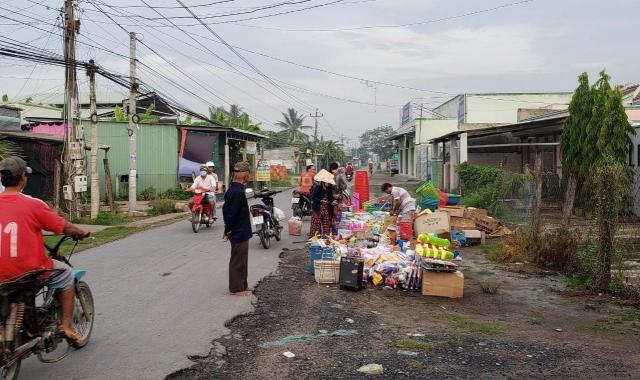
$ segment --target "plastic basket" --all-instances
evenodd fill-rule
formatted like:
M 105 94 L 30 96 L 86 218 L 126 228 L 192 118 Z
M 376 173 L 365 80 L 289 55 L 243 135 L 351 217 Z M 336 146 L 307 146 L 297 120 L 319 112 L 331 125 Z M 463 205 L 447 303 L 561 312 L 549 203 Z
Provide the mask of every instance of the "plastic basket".
M 333 284 L 338 283 L 340 266 L 340 261 L 332 260 L 315 260 L 314 263 L 315 270 L 314 273 L 315 281 L 320 284 Z
M 460 201 L 461 195 L 455 194 L 448 194 L 448 198 L 447 205 L 458 205 Z
M 322 247 L 315 245 L 317 246 L 311 246 L 309 252 L 310 250 L 310 273 L 315 275 L 315 269 L 314 262 L 317 260 L 329 260 L 333 259 L 334 253 L 333 249 L 326 247 Z

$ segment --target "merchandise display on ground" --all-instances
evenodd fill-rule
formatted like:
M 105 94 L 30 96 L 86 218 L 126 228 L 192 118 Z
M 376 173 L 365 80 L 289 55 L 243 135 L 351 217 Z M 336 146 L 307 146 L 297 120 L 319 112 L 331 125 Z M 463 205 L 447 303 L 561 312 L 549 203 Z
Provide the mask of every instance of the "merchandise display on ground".
M 336 235 L 312 237 L 309 242 L 309 271 L 320 284 L 339 284 L 340 288 L 356 290 L 368 285 L 422 292 L 426 296 L 440 296 L 452 298 L 463 297 L 464 277 L 457 264 L 462 258 L 458 249 L 467 245 L 483 243 L 486 238 L 501 236 L 512 233 L 497 220 L 487 215 L 487 210 L 466 207 L 457 205 L 460 196 L 443 193 L 429 182 L 425 182 L 417 191 L 416 213 L 399 218 L 388 211 L 391 205 L 382 200 L 364 201 L 360 210 L 342 212 Z

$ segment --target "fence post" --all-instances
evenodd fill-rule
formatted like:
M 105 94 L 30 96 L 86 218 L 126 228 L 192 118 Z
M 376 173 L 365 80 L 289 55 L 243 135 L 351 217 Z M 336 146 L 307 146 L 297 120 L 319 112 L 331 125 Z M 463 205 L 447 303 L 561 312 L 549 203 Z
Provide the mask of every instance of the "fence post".
M 535 189 L 533 204 L 533 216 L 531 233 L 533 238 L 537 239 L 541 232 L 541 220 L 543 176 L 543 153 L 541 150 L 537 150 L 535 155 L 534 168 L 534 191 Z

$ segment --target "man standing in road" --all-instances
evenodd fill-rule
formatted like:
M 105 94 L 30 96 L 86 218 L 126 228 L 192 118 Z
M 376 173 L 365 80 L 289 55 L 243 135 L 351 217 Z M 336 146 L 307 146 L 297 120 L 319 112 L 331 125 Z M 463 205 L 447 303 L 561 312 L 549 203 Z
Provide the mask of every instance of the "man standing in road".
M 229 288 L 231 295 L 238 296 L 249 296 L 254 289 L 248 287 L 248 242 L 252 235 L 252 229 L 250 219 L 248 203 L 245 191 L 245 184 L 249 181 L 250 167 L 247 162 L 239 162 L 234 165 L 234 178 L 224 196 L 223 215 L 225 227 L 224 231 L 223 240 L 231 242 L 231 255 L 229 265 Z

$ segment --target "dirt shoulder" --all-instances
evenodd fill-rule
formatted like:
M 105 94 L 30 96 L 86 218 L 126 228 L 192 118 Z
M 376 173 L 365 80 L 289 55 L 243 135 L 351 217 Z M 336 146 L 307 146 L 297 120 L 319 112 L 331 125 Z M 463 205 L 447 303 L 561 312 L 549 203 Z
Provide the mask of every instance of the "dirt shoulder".
M 476 247 L 463 250 L 463 270 L 466 278 L 464 298 L 459 300 L 425 297 L 417 293 L 371 286 L 359 292 L 341 290 L 336 286 L 318 285 L 308 271 L 307 253 L 303 250 L 284 252 L 278 272 L 263 281 L 256 291 L 257 303 L 254 313 L 238 317 L 228 323 L 231 333 L 215 341 L 210 357 L 196 359 L 195 366 L 170 375 L 168 379 L 248 379 L 367 378 L 356 369 L 373 362 L 384 367 L 382 378 L 432 378 L 445 377 L 468 378 L 640 378 L 640 309 L 619 307 L 600 297 L 570 296 L 564 293 L 565 282 L 562 276 L 542 276 L 509 272 L 487 260 Z M 484 294 L 480 284 L 498 284 L 497 294 Z M 287 351 L 294 353 L 295 358 L 287 358 L 281 354 Z

